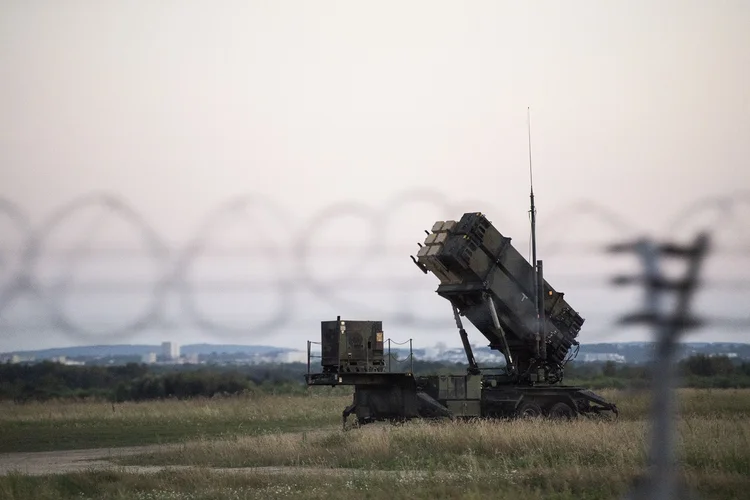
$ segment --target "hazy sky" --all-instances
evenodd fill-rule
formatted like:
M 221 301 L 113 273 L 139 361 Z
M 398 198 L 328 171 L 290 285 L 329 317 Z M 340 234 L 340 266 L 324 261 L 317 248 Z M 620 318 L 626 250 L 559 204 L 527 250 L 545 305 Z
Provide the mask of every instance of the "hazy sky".
M 385 233 L 401 254 L 366 265 L 372 275 L 414 280 L 416 289 L 398 294 L 400 306 L 411 300 L 422 314 L 439 320 L 435 329 L 403 332 L 426 345 L 439 340 L 458 345 L 448 304 L 433 296 L 436 280 L 420 275 L 407 256 L 434 220 L 481 209 L 523 249 L 527 246 L 528 160 L 526 109 L 531 106 L 535 188 L 541 237 L 599 242 L 620 236 L 584 215 L 560 211 L 585 199 L 608 208 L 630 221 L 635 229 L 655 233 L 669 228 L 672 217 L 697 199 L 750 189 L 750 4 L 746 1 L 432 2 L 288 1 L 4 1 L 0 8 L 0 197 L 20 207 L 37 228 L 61 206 L 91 192 L 112 192 L 138 211 L 171 247 L 184 248 L 210 212 L 232 197 L 261 195 L 282 207 L 255 215 L 254 223 L 230 226 L 211 238 L 218 246 L 278 244 L 283 252 L 316 213 L 332 203 L 355 202 L 380 208 L 403 190 L 420 189 L 442 193 L 455 209 L 448 214 L 431 204 L 406 203 L 393 212 Z M 318 335 L 319 321 L 339 314 L 378 315 L 378 299 L 357 295 L 371 292 L 362 276 L 344 296 L 373 305 L 372 313 L 321 302 L 319 292 L 302 293 L 286 314 L 298 317 L 292 325 L 268 335 L 207 336 L 180 327 L 166 333 L 156 327 L 134 337 L 107 338 L 103 341 L 157 342 L 168 336 L 183 343 L 199 340 L 298 345 Z M 601 259 L 548 255 L 545 274 L 588 319 L 581 341 L 636 339 L 630 331 L 608 331 L 612 315 L 630 312 L 598 291 L 564 278 L 594 274 L 606 280 L 607 263 Z M 80 342 L 53 329 L 15 327 L 40 318 L 40 302 L 23 296 L 0 312 L 0 351 Z M 298 279 L 282 258 L 281 265 L 218 258 L 203 267 L 203 281 L 254 270 L 281 272 L 289 282 Z M 144 297 L 110 296 L 106 307 L 87 297 L 70 306 L 71 316 L 121 324 L 118 313 Z M 709 298 L 715 313 L 747 318 L 748 289 Z M 738 219 L 720 235 L 722 243 L 749 243 L 750 203 L 734 206 Z M 322 240 L 330 247 L 379 236 L 342 220 Z M 0 222 L 4 242 L 0 287 L 13 277 L 12 257 L 20 239 L 7 219 Z M 138 245 L 132 229 L 104 216 L 96 241 Z M 710 273 L 750 279 L 750 256 L 710 264 Z M 111 259 L 89 273 L 150 274 L 144 263 Z M 247 314 L 267 306 L 238 294 L 227 294 L 224 311 Z M 71 234 L 86 233 L 84 223 L 67 219 L 44 248 L 62 247 Z M 342 263 L 319 252 L 310 259 L 319 274 Z M 172 323 L 181 321 L 180 300 L 170 295 L 167 315 Z M 747 340 L 748 334 L 734 331 L 699 337 Z M 46 259 L 40 274 L 57 272 Z M 281 222 L 282 211 L 293 223 Z

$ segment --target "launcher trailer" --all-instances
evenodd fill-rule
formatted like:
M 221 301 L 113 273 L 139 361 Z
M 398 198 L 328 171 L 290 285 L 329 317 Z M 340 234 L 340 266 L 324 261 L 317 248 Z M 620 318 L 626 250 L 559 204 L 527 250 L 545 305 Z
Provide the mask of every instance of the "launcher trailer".
M 511 238 L 503 236 L 482 213 L 466 213 L 457 221 L 439 221 L 434 224 L 413 260 L 420 270 L 440 279 L 436 293 L 450 303 L 468 363 L 467 374 L 415 376 L 412 370 L 390 372 L 390 356 L 385 356 L 382 321 L 323 321 L 321 340 L 322 373 L 307 373 L 307 385 L 354 385 L 353 403 L 343 411 L 344 426 L 348 416 L 354 412 L 360 424 L 378 420 L 407 420 L 413 418 L 503 418 L 543 416 L 554 418 L 571 418 L 581 415 L 617 415 L 617 406 L 583 387 L 562 385 L 565 365 L 578 345 L 577 337 L 585 320 L 568 303 L 563 293 L 555 289 L 544 279 L 541 259 L 534 268 L 512 245 Z M 489 342 L 489 347 L 501 353 L 505 360 L 503 369 L 479 369 L 461 318 L 466 318 Z

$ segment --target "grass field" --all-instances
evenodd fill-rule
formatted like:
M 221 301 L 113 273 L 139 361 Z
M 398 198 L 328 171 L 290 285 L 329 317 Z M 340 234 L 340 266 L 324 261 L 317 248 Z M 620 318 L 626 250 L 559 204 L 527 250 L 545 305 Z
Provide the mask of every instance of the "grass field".
M 37 448 L 70 448 L 76 443 L 64 434 L 75 428 L 87 446 L 138 444 L 159 441 L 183 442 L 178 448 L 117 459 L 120 465 L 188 465 L 196 468 L 139 474 L 127 469 L 37 477 L 12 475 L 0 478 L 0 498 L 138 498 L 142 499 L 275 498 L 542 498 L 571 499 L 618 498 L 643 469 L 648 443 L 648 400 L 645 394 L 601 391 L 622 409 L 617 422 L 581 420 L 570 422 L 538 421 L 442 423 L 413 422 L 397 426 L 374 424 L 343 433 L 339 428 L 340 411 L 351 399 L 347 396 L 289 397 L 269 396 L 247 401 L 235 399 L 119 405 L 113 413 L 110 405 L 58 403 L 4 407 L 0 416 L 3 451 Z M 685 482 L 703 498 L 744 498 L 750 488 L 750 390 L 680 390 L 679 457 Z M 20 424 L 33 433 L 43 429 L 47 437 L 20 437 Z M 6 444 L 5 429 L 14 429 L 16 439 Z M 277 471 L 241 468 L 275 466 Z M 101 429 L 109 429 L 106 437 L 96 436 Z M 135 438 L 127 433 L 141 426 Z
M 313 396 L 267 396 L 163 401 L 136 403 L 76 402 L 67 401 L 23 404 L 0 402 L 0 452 L 40 451 L 168 443 L 210 437 L 230 437 L 340 425 L 340 410 L 351 402 L 351 396 Z

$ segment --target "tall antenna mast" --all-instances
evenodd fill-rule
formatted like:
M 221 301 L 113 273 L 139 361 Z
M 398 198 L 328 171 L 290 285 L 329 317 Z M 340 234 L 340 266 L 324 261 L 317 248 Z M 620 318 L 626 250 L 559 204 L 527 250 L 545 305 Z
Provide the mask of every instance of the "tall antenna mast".
M 531 137 L 530 114 L 530 108 L 527 109 L 529 159 L 530 189 L 530 208 L 531 224 L 532 258 L 534 302 L 538 325 L 537 336 L 537 354 L 544 364 L 547 357 L 546 343 L 544 299 L 544 286 L 542 260 L 537 260 L 536 241 L 536 210 L 534 201 L 533 182 L 532 156 Z M 544 368 L 545 373 L 539 378 L 546 381 L 547 374 L 546 372 L 547 368 Z
M 539 294 L 537 288 L 537 281 L 536 273 L 537 269 L 536 234 L 536 212 L 534 199 L 533 182 L 532 157 L 531 137 L 530 116 L 530 108 L 527 106 L 528 149 L 529 157 L 530 193 L 530 207 L 531 229 L 532 259 L 531 264 L 534 270 L 534 292 L 536 311 L 539 315 L 539 305 L 538 300 Z

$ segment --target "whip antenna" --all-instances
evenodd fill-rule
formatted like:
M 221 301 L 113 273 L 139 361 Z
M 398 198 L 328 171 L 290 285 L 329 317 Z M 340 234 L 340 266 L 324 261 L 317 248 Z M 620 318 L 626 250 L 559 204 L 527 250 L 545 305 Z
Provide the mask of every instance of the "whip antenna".
M 529 168 L 530 184 L 530 207 L 531 229 L 531 241 L 532 249 L 531 264 L 534 270 L 534 289 L 535 303 L 538 314 L 539 309 L 537 284 L 536 273 L 537 269 L 536 265 L 537 261 L 536 242 L 536 212 L 534 199 L 533 182 L 532 155 L 531 129 L 530 122 L 530 108 L 527 106 L 527 119 L 528 141 Z
M 547 357 L 545 323 L 544 284 L 542 266 L 542 262 L 537 260 L 536 241 L 536 211 L 534 199 L 533 184 L 532 152 L 531 131 L 530 108 L 527 107 L 528 152 L 529 156 L 530 200 L 531 233 L 532 255 L 533 285 L 534 301 L 537 323 L 538 323 L 536 355 L 544 362 Z

